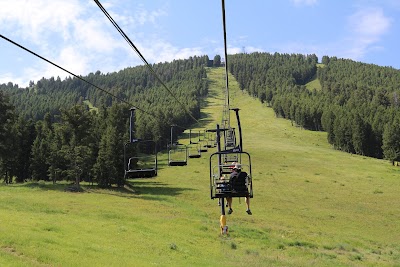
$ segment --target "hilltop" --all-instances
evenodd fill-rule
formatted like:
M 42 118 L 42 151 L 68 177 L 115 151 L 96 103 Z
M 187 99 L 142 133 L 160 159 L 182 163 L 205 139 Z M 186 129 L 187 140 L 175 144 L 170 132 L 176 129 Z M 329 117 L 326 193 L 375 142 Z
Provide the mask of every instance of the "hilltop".
M 132 180 L 129 189 L 99 189 L 83 184 L 84 193 L 66 193 L 62 191 L 63 185 L 52 185 L 41 182 L 18 185 L 0 186 L 0 216 L 2 223 L 0 235 L 0 265 L 42 266 L 46 265 L 77 266 L 146 266 L 150 265 L 173 266 L 348 266 L 394 266 L 400 261 L 400 231 L 398 222 L 400 218 L 399 169 L 382 160 L 336 151 L 327 141 L 327 133 L 305 130 L 301 127 L 293 127 L 290 121 L 277 117 L 273 110 L 241 90 L 234 77 L 230 74 L 231 106 L 240 108 L 244 138 L 244 150 L 250 153 L 253 160 L 254 198 L 251 203 L 253 216 L 246 215 L 244 201 L 233 200 L 234 213 L 228 216 L 228 224 L 231 230 L 229 237 L 220 237 L 219 232 L 219 219 L 220 211 L 216 200 L 209 199 L 209 181 L 208 160 L 211 150 L 198 159 L 190 160 L 187 167 L 167 167 L 167 154 L 160 154 L 160 170 L 157 178 Z M 213 128 L 221 118 L 224 85 L 222 68 L 211 68 L 206 70 L 209 81 L 209 93 L 202 106 L 201 119 L 206 127 Z

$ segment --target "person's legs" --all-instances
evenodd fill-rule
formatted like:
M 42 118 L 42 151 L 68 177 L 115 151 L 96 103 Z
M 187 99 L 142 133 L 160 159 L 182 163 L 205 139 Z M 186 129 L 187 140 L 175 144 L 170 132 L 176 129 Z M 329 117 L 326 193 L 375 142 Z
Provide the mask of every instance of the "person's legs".
M 230 197 L 228 197 L 226 198 L 229 210 L 228 209 L 228 214 L 231 214 L 233 212 L 232 207 L 232 198 Z
M 247 208 L 246 212 L 250 215 L 252 215 L 250 208 L 250 197 L 246 196 L 248 197 L 245 197 L 245 201 L 247 206 Z
M 227 197 L 226 199 L 227 203 L 227 205 L 230 209 L 232 205 L 232 198 L 231 197 Z

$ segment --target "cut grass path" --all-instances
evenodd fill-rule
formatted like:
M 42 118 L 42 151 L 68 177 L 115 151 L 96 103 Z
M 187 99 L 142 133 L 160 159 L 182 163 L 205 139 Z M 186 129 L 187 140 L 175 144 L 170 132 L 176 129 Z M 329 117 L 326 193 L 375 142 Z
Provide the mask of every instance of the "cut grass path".
M 64 184 L 54 185 L 42 183 L 5 186 L 0 185 L 0 266 L 225 266 L 400 266 L 400 169 L 390 166 L 389 162 L 348 154 L 333 150 L 327 143 L 325 133 L 307 131 L 291 126 L 289 121 L 275 118 L 272 110 L 264 106 L 258 101 L 239 91 L 237 84 L 230 75 L 231 97 L 231 106 L 240 108 L 244 138 L 244 150 L 252 155 L 254 183 L 254 198 L 251 203 L 253 216 L 246 215 L 244 200 L 234 200 L 234 213 L 228 216 L 227 222 L 231 233 L 227 238 L 219 236 L 219 222 L 220 210 L 216 201 L 209 198 L 209 179 L 208 160 L 211 150 L 198 159 L 190 159 L 187 167 L 167 167 L 167 154 L 160 154 L 160 175 L 153 179 L 140 179 L 131 181 L 132 188 L 102 190 L 85 185 L 85 193 L 63 193 Z M 211 84 L 210 93 L 202 110 L 204 126 L 212 128 L 221 121 L 224 82 L 223 68 L 207 70 Z

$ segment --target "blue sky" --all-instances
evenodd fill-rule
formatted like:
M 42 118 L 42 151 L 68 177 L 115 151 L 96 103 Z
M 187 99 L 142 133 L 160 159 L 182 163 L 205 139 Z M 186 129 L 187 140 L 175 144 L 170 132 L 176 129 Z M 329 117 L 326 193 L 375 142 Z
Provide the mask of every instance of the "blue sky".
M 227 30 L 228 53 L 253 52 L 316 54 L 321 59 L 323 55 L 333 56 L 400 69 L 400 0 L 230 0 L 225 1 Z M 143 64 L 136 54 L 114 28 L 94 2 L 90 0 L 12 0 L 0 0 L 0 34 L 21 44 L 78 75 L 84 75 L 99 70 L 104 73 L 118 71 L 124 68 Z M 170 61 L 195 55 L 208 55 L 211 59 L 217 54 L 224 56 L 221 1 L 217 0 L 99 0 L 150 63 Z M 0 38 L 0 83 L 13 82 L 25 87 L 30 80 L 37 81 L 43 77 L 47 78 L 60 76 L 63 80 L 68 74 L 33 56 Z

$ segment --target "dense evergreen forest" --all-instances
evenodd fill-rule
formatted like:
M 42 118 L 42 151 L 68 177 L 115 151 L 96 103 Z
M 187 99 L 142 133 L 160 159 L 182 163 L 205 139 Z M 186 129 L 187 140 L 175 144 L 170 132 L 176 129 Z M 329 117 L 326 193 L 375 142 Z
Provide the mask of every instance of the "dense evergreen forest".
M 277 116 L 291 120 L 292 124 L 310 130 L 328 132 L 328 141 L 334 148 L 351 153 L 396 161 L 400 161 L 400 118 L 399 101 L 400 70 L 325 56 L 320 64 L 316 55 L 253 53 L 229 55 L 229 70 L 239 82 L 240 88 L 272 108 Z M 38 180 L 69 180 L 78 183 L 82 180 L 97 182 L 101 186 L 122 185 L 123 169 L 123 145 L 128 139 L 128 123 L 130 106 L 76 78 L 53 78 L 30 82 L 28 88 L 21 88 L 11 83 L 0 85 L 0 172 L 6 183 L 13 181 L 22 182 L 29 179 Z M 200 100 L 207 95 L 208 87 L 205 68 L 211 63 L 207 56 L 156 64 L 152 66 L 163 82 L 169 87 L 175 96 L 170 95 L 145 66 L 124 69 L 118 72 L 103 74 L 99 71 L 90 74 L 83 78 L 147 112 L 136 111 L 135 136 L 144 139 L 153 139 L 161 148 L 168 144 L 170 125 L 175 124 L 188 128 L 194 122 L 187 110 L 198 120 L 200 116 Z M 220 65 L 220 57 L 215 56 L 214 66 Z M 318 84 L 314 89 L 310 84 Z
M 400 71 L 390 67 L 384 67 L 326 56 L 322 57 L 322 64 L 318 64 L 318 59 L 315 55 L 254 53 L 233 55 L 229 57 L 229 70 L 237 79 L 241 88 L 267 105 L 272 106 L 277 116 L 289 119 L 298 126 L 311 130 L 327 131 L 329 143 L 337 149 L 352 153 L 379 158 L 385 158 L 393 162 L 400 160 L 400 112 L 399 108 L 400 84 Z M 316 79 L 320 84 L 320 88 L 307 88 L 307 83 Z
M 123 163 L 123 145 L 129 140 L 128 125 L 130 105 L 119 102 L 119 98 L 139 108 L 136 112 L 135 138 L 155 140 L 161 148 L 168 142 L 170 125 L 174 124 L 187 127 L 200 117 L 200 100 L 207 95 L 208 87 L 205 68 L 210 62 L 207 56 L 195 57 L 184 60 L 176 60 L 170 63 L 153 64 L 152 68 L 172 93 L 168 93 L 146 66 L 128 68 L 115 73 L 103 74 L 99 71 L 82 78 L 113 94 L 117 99 L 79 79 L 67 77 L 64 81 L 59 78 L 42 79 L 36 82 L 31 81 L 29 87 L 21 88 L 11 83 L 0 85 L 0 136 L 2 141 L 0 145 L 0 170 L 5 182 L 22 182 L 29 179 L 38 180 L 69 180 L 78 183 L 82 180 L 97 182 L 101 186 L 122 185 L 124 168 Z M 89 103 L 95 107 L 89 109 Z

